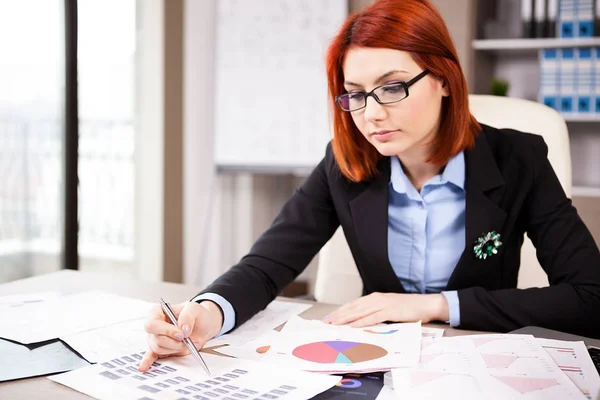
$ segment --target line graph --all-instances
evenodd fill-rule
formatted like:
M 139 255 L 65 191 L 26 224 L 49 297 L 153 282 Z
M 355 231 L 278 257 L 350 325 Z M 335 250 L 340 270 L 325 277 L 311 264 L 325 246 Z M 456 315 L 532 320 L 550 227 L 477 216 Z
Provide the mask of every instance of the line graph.
M 522 394 L 526 394 L 535 391 L 547 389 L 556 386 L 560 384 L 556 379 L 544 378 L 521 377 L 511 376 L 496 376 L 492 375 L 501 382 Z

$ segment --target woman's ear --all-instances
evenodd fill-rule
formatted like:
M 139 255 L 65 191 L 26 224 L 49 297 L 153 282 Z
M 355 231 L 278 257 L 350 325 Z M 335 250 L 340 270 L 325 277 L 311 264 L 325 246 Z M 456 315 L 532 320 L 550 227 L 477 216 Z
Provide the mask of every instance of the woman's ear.
M 443 80 L 445 81 L 442 81 L 442 96 L 445 97 L 449 97 L 449 87 L 447 81 Z

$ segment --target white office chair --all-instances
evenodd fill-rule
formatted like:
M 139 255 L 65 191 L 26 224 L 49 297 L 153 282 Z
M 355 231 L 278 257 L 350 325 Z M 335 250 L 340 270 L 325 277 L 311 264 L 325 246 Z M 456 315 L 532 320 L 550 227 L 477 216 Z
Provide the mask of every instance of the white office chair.
M 542 135 L 548 147 L 548 157 L 568 197 L 571 197 L 571 162 L 569 138 L 566 123 L 558 112 L 542 104 L 532 101 L 515 98 L 484 95 L 469 95 L 471 112 L 479 122 L 499 128 L 509 128 Z M 341 228 L 339 228 L 331 239 L 320 251 L 314 291 L 314 295 L 317 301 L 336 304 L 341 304 L 362 295 L 362 282 Z M 548 280 L 536 257 L 535 249 L 528 237 L 525 237 L 521 255 L 521 266 L 518 278 L 518 287 L 523 288 L 548 286 Z

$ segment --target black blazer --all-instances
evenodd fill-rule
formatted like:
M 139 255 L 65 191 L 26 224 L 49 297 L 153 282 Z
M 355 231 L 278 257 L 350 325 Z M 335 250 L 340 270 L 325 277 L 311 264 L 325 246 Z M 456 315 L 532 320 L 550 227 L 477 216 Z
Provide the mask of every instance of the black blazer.
M 449 280 L 446 290 L 457 290 L 460 303 L 460 328 L 504 332 L 531 324 L 600 338 L 600 253 L 591 235 L 564 192 L 547 158 L 547 146 L 540 136 L 507 129 L 499 130 L 482 124 L 483 131 L 478 134 L 474 148 L 465 152 L 466 174 L 466 247 Z M 381 292 L 406 292 L 387 259 L 388 195 L 390 176 L 390 160 L 386 157 L 378 163 L 378 176 L 370 180 L 358 183 L 351 182 L 340 173 L 329 144 L 324 158 L 286 204 L 271 226 L 258 240 L 243 259 L 203 291 L 220 294 L 231 303 L 236 313 L 237 327 L 269 304 L 284 287 L 297 277 L 341 224 L 364 284 L 364 293 Z M 549 277 L 550 287 L 542 288 L 516 289 L 524 233 L 528 234 L 536 248 L 539 261 Z M 484 260 L 476 259 L 472 247 L 478 237 L 490 231 L 500 232 L 502 244 L 497 254 Z

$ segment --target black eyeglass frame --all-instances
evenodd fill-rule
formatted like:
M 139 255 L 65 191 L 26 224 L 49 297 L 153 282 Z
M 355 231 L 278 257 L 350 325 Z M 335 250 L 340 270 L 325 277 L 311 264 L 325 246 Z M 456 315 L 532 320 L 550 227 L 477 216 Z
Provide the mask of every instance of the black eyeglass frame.
M 341 98 L 348 95 L 352 94 L 356 94 L 356 92 L 350 93 L 345 93 L 341 95 L 336 96 L 335 102 L 342 111 L 348 112 L 352 112 L 360 110 L 366 107 L 368 97 L 373 97 L 378 103 L 383 105 L 396 103 L 406 99 L 409 95 L 409 91 L 408 88 L 425 76 L 430 72 L 427 68 L 419 74 L 407 82 L 401 81 L 391 83 L 387 83 L 374 88 L 369 92 L 361 92 L 364 96 L 364 106 L 354 109 L 346 109 L 342 106 L 341 102 Z M 386 102 L 382 102 L 374 92 L 379 89 L 385 86 L 392 85 L 398 85 L 398 84 L 402 85 L 407 95 L 399 100 L 397 100 Z

